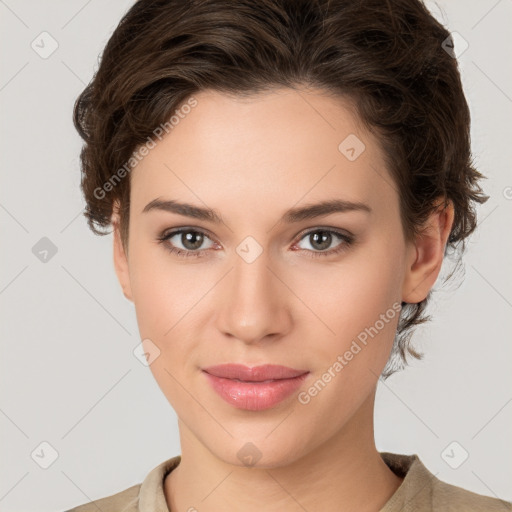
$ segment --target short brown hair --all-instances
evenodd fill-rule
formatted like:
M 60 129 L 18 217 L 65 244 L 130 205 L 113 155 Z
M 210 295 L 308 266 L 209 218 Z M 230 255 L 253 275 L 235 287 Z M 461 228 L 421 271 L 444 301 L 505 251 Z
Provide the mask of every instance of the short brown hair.
M 280 87 L 316 87 L 352 101 L 359 119 L 369 131 L 377 135 L 384 151 L 387 166 L 399 190 L 401 219 L 406 239 L 411 240 L 441 200 L 454 202 L 454 222 L 445 251 L 466 247 L 464 241 L 476 228 L 475 202 L 482 203 L 488 199 L 478 184 L 481 175 L 473 166 L 470 145 L 470 113 L 463 91 L 456 58 L 445 49 L 451 34 L 430 13 L 420 0 L 138 0 L 123 17 L 105 47 L 98 70 L 76 101 L 73 116 L 75 125 L 84 142 L 80 157 L 82 177 L 81 188 L 86 200 L 85 216 L 91 229 L 97 234 L 109 234 L 96 228 L 110 226 L 115 200 L 120 206 L 120 228 L 123 244 L 127 251 L 130 195 L 130 178 L 112 182 L 113 175 L 126 164 L 136 149 L 146 142 L 157 126 L 162 125 L 187 98 L 201 90 L 210 89 L 237 96 L 247 96 Z M 383 373 L 385 378 L 407 362 L 406 356 L 423 357 L 409 344 L 413 326 L 431 319 L 423 315 L 430 295 L 425 300 L 417 304 L 403 303 L 392 355 Z

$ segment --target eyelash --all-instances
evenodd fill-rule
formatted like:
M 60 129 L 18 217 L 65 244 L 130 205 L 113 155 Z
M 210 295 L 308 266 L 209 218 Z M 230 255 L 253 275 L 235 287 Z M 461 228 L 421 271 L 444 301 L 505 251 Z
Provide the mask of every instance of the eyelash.
M 312 234 L 320 232 L 333 234 L 343 241 L 334 249 L 327 251 L 313 251 L 306 249 L 297 249 L 300 251 L 306 251 L 311 258 L 326 257 L 340 254 L 348 249 L 354 242 L 354 236 L 343 233 L 335 230 L 324 228 L 316 228 L 300 235 L 299 241 Z M 195 251 L 189 250 L 184 250 L 174 247 L 168 243 L 169 239 L 179 234 L 186 233 L 199 233 L 212 240 L 204 231 L 198 229 L 182 228 L 168 232 L 165 232 L 157 238 L 158 243 L 163 244 L 164 248 L 170 252 L 180 257 L 204 257 L 204 252 L 208 249 Z

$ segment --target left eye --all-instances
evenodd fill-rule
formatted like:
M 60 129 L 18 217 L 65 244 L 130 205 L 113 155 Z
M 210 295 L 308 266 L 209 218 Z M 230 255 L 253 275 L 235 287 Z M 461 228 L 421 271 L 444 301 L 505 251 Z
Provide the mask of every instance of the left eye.
M 307 240 L 317 252 L 331 254 L 339 251 L 347 245 L 350 245 L 352 238 L 347 235 L 332 230 L 322 229 L 316 229 L 305 234 L 300 240 Z M 326 251 L 332 243 L 334 238 L 337 238 L 342 241 L 333 249 Z

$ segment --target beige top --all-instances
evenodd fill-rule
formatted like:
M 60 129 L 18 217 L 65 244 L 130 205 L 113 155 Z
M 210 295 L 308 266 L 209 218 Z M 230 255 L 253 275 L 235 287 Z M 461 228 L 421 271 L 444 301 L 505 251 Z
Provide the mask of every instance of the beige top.
M 459 487 L 448 484 L 438 479 L 427 469 L 416 455 L 405 455 L 382 452 L 381 457 L 395 474 L 404 479 L 400 486 L 379 512 L 415 512 L 424 511 L 447 512 L 484 512 L 503 511 L 512 512 L 512 503 L 474 493 Z M 135 485 L 115 494 L 76 507 L 66 512 L 170 512 L 167 506 L 163 486 L 166 475 L 180 463 L 181 456 L 177 456 L 163 462 L 149 472 L 141 484 Z

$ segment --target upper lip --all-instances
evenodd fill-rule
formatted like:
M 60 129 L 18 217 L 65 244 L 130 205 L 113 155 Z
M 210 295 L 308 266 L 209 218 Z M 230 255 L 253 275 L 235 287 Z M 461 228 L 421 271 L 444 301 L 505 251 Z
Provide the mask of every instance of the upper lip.
M 265 365 L 250 367 L 240 364 L 223 364 L 205 368 L 202 370 L 211 375 L 231 379 L 235 379 L 253 382 L 260 381 L 286 379 L 297 377 L 309 372 L 306 370 L 299 370 L 279 365 L 265 364 Z

